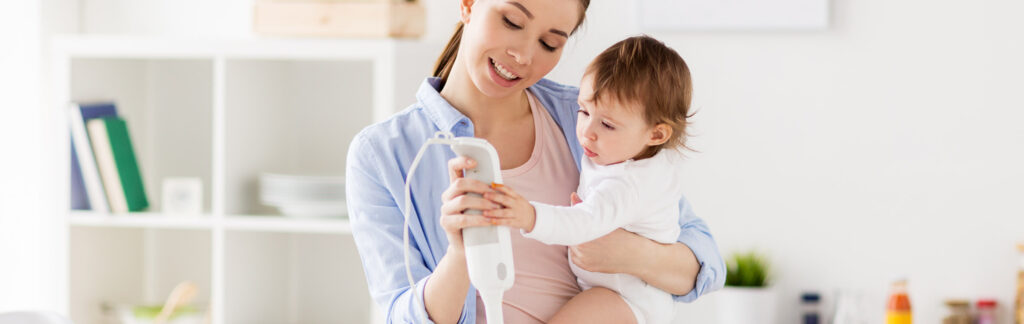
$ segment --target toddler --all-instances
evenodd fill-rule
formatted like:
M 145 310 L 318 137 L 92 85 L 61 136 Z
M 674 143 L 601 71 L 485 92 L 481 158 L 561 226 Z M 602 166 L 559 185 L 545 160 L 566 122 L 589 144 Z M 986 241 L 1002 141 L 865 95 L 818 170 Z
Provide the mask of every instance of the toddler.
M 637 36 L 620 41 L 604 51 L 589 65 L 581 82 L 576 135 L 584 152 L 579 185 L 571 207 L 557 206 L 527 201 L 508 187 L 495 186 L 497 193 L 489 193 L 484 196 L 505 208 L 483 212 L 495 224 L 520 228 L 525 236 L 549 244 L 576 245 L 598 238 L 620 227 L 661 243 L 675 243 L 679 234 L 679 201 L 682 196 L 681 166 L 692 87 L 688 67 L 676 52 L 659 41 L 647 36 Z M 608 322 L 613 318 L 601 313 L 610 298 L 621 298 L 630 308 L 637 323 L 669 323 L 673 316 L 673 299 L 669 293 L 648 285 L 633 275 L 590 272 L 575 266 L 570 257 L 570 265 L 584 291 L 569 302 L 555 315 L 555 319 L 578 323 Z M 590 292 L 598 287 L 609 289 L 618 294 Z

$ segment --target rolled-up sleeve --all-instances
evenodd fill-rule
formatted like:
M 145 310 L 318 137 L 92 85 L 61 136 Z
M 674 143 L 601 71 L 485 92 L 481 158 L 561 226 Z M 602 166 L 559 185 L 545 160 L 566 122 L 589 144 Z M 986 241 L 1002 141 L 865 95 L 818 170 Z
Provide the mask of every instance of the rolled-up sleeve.
M 412 276 L 417 282 L 415 291 L 411 291 L 405 268 L 403 234 L 404 216 L 396 201 L 403 200 L 391 193 L 396 189 L 404 194 L 404 188 L 390 188 L 384 183 L 378 151 L 360 134 L 353 141 L 347 156 L 346 177 L 346 197 L 353 237 L 362 262 L 370 293 L 375 303 L 386 311 L 386 323 L 419 323 L 426 310 L 423 301 L 425 285 L 432 271 L 424 261 L 419 241 L 410 237 L 410 254 L 409 259 Z M 420 225 L 414 212 L 410 217 L 410 226 L 417 229 Z M 460 323 L 464 323 L 469 313 L 465 304 Z
M 694 288 L 688 293 L 684 295 L 673 295 L 674 300 L 678 302 L 691 302 L 703 295 L 722 288 L 725 282 L 725 265 L 718 248 L 717 244 L 711 234 L 708 227 L 704 221 L 696 216 L 689 202 L 683 197 L 680 201 L 680 217 L 679 222 L 681 230 L 677 241 L 689 247 L 701 266 L 696 278 Z

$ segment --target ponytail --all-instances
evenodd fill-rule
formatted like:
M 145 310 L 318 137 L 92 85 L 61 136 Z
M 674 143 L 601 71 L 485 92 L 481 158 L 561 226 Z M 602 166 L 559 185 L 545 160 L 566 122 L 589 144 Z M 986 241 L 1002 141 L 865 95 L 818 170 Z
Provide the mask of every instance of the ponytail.
M 435 65 L 433 76 L 441 78 L 441 87 L 443 87 L 447 80 L 454 64 L 457 53 L 459 49 L 460 43 L 462 37 L 464 24 L 460 20 L 457 24 L 455 31 Z

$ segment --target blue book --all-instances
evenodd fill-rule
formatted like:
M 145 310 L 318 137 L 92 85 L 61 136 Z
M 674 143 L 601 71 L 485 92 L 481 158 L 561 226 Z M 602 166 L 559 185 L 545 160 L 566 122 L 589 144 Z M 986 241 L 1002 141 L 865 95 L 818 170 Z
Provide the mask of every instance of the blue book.
M 72 103 L 69 109 L 69 120 L 72 138 L 71 207 L 75 209 L 83 209 L 87 208 L 97 212 L 109 212 L 108 200 L 96 164 L 91 143 L 85 126 L 86 122 L 93 119 L 118 116 L 115 105 L 110 102 L 99 102 L 95 103 Z M 87 207 L 84 201 L 88 202 Z
M 72 138 L 71 149 L 71 198 L 70 207 L 74 210 L 91 210 L 91 207 L 83 178 L 81 172 L 81 167 L 78 161 L 75 145 Z

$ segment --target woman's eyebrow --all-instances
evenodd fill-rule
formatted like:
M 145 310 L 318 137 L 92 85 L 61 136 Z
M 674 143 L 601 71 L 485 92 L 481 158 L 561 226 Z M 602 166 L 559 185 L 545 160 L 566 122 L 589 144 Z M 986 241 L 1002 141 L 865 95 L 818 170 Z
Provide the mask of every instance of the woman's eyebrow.
M 521 3 L 513 1 L 508 1 L 508 3 L 522 10 L 527 17 L 532 20 L 534 17 L 532 13 L 524 6 Z
M 522 11 L 530 20 L 534 19 L 533 15 L 525 6 L 518 2 L 514 1 L 508 1 L 506 2 L 516 7 Z M 548 31 L 555 34 L 568 39 L 568 33 L 557 29 L 551 29 Z

